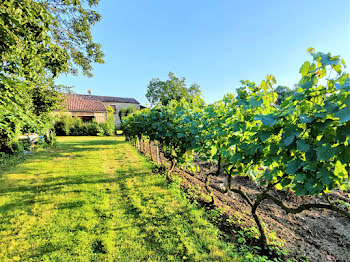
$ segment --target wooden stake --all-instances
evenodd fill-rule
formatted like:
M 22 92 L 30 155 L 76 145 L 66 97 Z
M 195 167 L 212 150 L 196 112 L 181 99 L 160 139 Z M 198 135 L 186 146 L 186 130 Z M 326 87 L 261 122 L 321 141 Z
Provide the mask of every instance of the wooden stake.
M 151 141 L 149 138 L 149 148 L 150 154 L 150 158 L 153 162 L 152 154 Z
M 158 141 L 154 142 L 156 143 L 156 151 L 157 161 L 157 165 L 159 165 L 159 157 L 160 159 L 159 154 L 159 150 Z

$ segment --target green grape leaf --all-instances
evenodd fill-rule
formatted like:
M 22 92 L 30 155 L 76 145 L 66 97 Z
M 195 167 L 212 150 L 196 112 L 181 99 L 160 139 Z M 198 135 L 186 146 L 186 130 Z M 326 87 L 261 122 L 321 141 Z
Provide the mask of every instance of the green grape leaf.
M 231 158 L 230 160 L 232 164 L 233 163 L 240 162 L 242 159 L 242 154 L 240 153 L 235 153 Z
M 275 144 L 270 144 L 270 152 L 274 152 L 272 153 L 277 154 L 280 148 L 279 145 Z
M 266 181 L 268 181 L 272 180 L 273 176 L 272 172 L 270 171 L 265 171 L 264 173 L 264 177 Z
M 317 160 L 322 161 L 328 161 L 334 156 L 336 152 L 336 148 L 334 147 L 332 147 L 328 144 L 324 145 L 321 145 L 316 148 Z
M 260 99 L 261 100 L 257 100 L 255 97 L 251 97 L 248 101 L 250 106 L 255 107 L 260 107 L 263 103 L 264 102 Z
M 300 85 L 301 88 L 307 90 L 311 88 L 312 88 L 313 84 L 314 84 L 314 80 L 313 79 Z
M 282 180 L 280 184 L 281 184 L 282 187 L 285 187 L 289 185 L 292 181 L 291 179 L 287 178 L 286 178 Z
M 263 124 L 263 125 L 272 127 L 273 126 L 277 123 L 278 119 L 277 117 L 270 114 L 268 115 L 256 115 L 254 118 L 255 122 L 256 121 L 260 120 Z
M 310 149 L 310 145 L 305 142 L 305 140 L 298 140 L 296 141 L 297 147 L 297 148 L 299 151 L 308 152 Z
M 268 139 L 269 139 L 272 133 L 267 131 L 262 131 L 257 134 L 257 135 L 259 139 L 263 142 L 264 142 Z
M 300 116 L 300 122 L 303 123 L 311 123 L 313 121 L 313 117 L 308 117 L 307 115 L 303 114 L 301 115 Z
M 319 52 L 313 55 L 314 59 L 320 61 L 323 67 L 327 66 L 328 65 L 335 65 L 339 63 L 340 61 L 339 57 L 332 56 L 329 54 L 327 54 Z
M 314 117 L 318 118 L 322 118 L 321 119 L 326 117 L 327 116 L 326 112 L 318 112 L 314 114 Z
M 307 180 L 304 184 L 304 188 L 311 193 L 310 190 L 312 190 L 313 186 L 314 188 L 315 183 L 314 181 L 309 179 L 310 180 Z
M 302 161 L 300 159 L 296 159 L 291 161 L 286 165 L 286 171 L 284 171 L 288 174 L 292 175 L 296 173 L 302 166 Z
M 293 143 L 295 136 L 296 135 L 292 135 L 288 137 L 287 136 L 284 140 L 284 143 L 287 147 Z
M 338 146 L 340 152 L 341 152 L 338 156 L 338 160 L 343 164 L 349 164 L 350 162 L 350 146 Z
M 327 101 L 326 100 L 325 105 L 324 107 L 329 114 L 336 113 L 334 112 L 338 111 L 339 108 L 338 104 L 330 102 L 331 101 Z
M 232 145 L 239 144 L 240 143 L 240 139 L 238 137 L 234 136 L 230 137 L 229 140 L 230 144 L 234 144 Z
M 245 155 L 250 156 L 255 154 L 259 149 L 259 145 L 255 144 L 251 144 L 243 143 L 240 145 L 240 147 L 245 154 Z
M 295 185 L 293 189 L 298 197 L 299 196 L 305 195 L 307 194 L 307 190 L 304 188 L 304 184 L 298 183 L 296 184 Z
M 282 190 L 283 188 L 283 186 L 279 183 L 275 185 L 275 188 L 278 190 Z
M 340 125 L 341 124 L 345 122 L 350 121 L 350 107 L 348 106 L 340 110 L 336 113 L 335 112 L 335 117 L 339 118 Z
M 310 62 L 306 61 L 302 66 L 299 71 L 302 75 L 302 76 L 306 76 L 308 74 L 310 66 Z
M 245 122 L 238 121 L 240 122 L 235 122 L 233 125 L 233 129 L 232 131 L 234 132 L 239 131 L 246 130 L 247 127 Z
M 284 143 L 286 147 L 287 147 L 293 143 L 295 138 L 299 136 L 301 132 L 302 131 L 298 130 L 298 127 L 294 125 L 292 125 L 285 128 L 285 129 L 282 136 L 283 143 Z
M 341 161 L 337 161 L 334 168 L 334 173 L 335 177 L 342 178 L 343 178 L 349 175 L 346 170 L 344 165 L 339 162 Z
M 327 119 L 323 122 L 317 122 L 313 124 L 313 126 L 312 130 L 314 134 L 320 134 L 326 130 L 333 122 L 333 120 L 329 119 Z
M 349 78 L 347 79 L 346 80 L 342 86 L 343 89 L 348 92 L 350 91 L 350 79 Z
M 298 92 L 293 95 L 293 99 L 300 101 L 304 100 L 305 98 L 305 94 L 301 92 Z
M 179 133 L 177 134 L 178 138 L 184 138 L 185 136 L 185 134 L 181 133 Z
M 332 181 L 331 176 L 332 178 L 332 174 L 327 168 L 323 168 L 317 173 L 316 178 L 320 179 L 323 184 L 326 185 L 330 185 Z
M 297 173 L 295 177 L 295 179 L 297 182 L 301 182 L 301 183 L 305 181 L 306 179 L 306 174 L 302 173 Z
M 313 195 L 321 193 L 323 189 L 323 185 L 319 183 L 312 183 L 314 184 L 310 187 L 309 188 L 309 194 L 312 195 Z
M 303 169 L 306 170 L 308 170 L 314 172 L 317 170 L 317 162 L 311 162 L 311 159 L 314 159 L 312 158 L 306 158 L 310 161 L 305 161 L 307 162 L 303 165 Z M 311 154 L 310 153 L 309 151 L 307 155 Z M 313 149 L 311 152 L 315 152 Z

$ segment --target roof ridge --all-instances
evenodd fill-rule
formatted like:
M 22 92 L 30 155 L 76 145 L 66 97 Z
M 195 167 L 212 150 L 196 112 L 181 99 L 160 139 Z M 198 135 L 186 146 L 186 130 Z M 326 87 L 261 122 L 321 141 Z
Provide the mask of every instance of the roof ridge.
M 132 98 L 121 97 L 109 96 L 95 95 L 77 94 L 73 94 L 65 93 L 63 94 L 70 95 L 79 96 L 85 98 L 93 100 L 97 100 L 101 102 L 114 102 L 125 103 L 129 103 L 140 104 L 136 99 Z

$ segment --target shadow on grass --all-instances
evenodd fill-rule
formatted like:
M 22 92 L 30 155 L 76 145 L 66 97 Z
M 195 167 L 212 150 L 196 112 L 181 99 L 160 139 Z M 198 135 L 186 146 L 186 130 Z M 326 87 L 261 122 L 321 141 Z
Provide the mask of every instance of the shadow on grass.
M 56 158 L 62 158 L 83 157 L 80 155 L 75 155 L 73 154 L 90 151 L 99 151 L 108 149 L 112 149 L 112 147 L 97 147 L 100 146 L 107 145 L 111 146 L 116 145 L 122 145 L 127 143 L 126 141 L 110 140 L 94 140 L 90 141 L 83 141 L 79 142 L 73 141 L 59 142 L 58 145 L 52 148 L 47 148 L 42 151 L 26 155 L 22 158 L 18 159 L 17 163 L 12 163 L 8 166 L 6 163 L 0 164 L 0 179 L 3 174 L 15 169 L 19 165 L 25 163 L 44 161 L 54 160 Z M 28 171 L 32 171 L 29 168 Z
M 123 144 L 127 142 L 125 141 L 116 140 L 110 139 L 95 139 L 97 140 L 77 141 L 71 141 L 67 140 L 65 141 L 61 141 L 57 143 L 58 147 L 63 146 L 71 146 L 78 145 L 82 146 L 87 145 L 92 146 L 96 145 L 97 146 L 106 145 L 119 144 Z M 78 137 L 77 138 L 78 140 Z
M 0 190 L 0 195 L 3 194 L 15 192 L 27 192 L 38 193 L 61 189 L 66 186 L 75 185 L 91 184 L 112 183 L 118 182 L 121 180 L 118 178 L 108 178 L 102 179 L 88 180 L 88 178 L 93 177 L 99 177 L 105 175 L 103 172 L 99 174 L 94 174 L 87 176 L 79 176 L 61 177 L 49 179 L 50 181 L 61 180 L 65 179 L 66 181 L 55 183 L 51 183 L 45 184 L 46 180 L 43 184 L 30 185 L 26 186 L 15 186 L 5 187 Z M 139 177 L 146 174 L 143 172 L 134 172 L 128 176 L 137 176 Z M 123 174 L 128 172 L 118 172 L 118 176 Z
M 23 180 L 10 181 L 6 185 L 6 179 L 1 179 L 1 174 L 18 174 L 13 166 L 8 172 L 0 171 L 0 196 L 6 194 L 16 197 L 0 207 L 0 213 L 9 220 L 19 211 L 32 214 L 33 205 L 55 203 L 50 208 L 69 213 L 74 209 L 75 219 L 84 214 L 78 209 L 84 209 L 88 204 L 92 207 L 98 218 L 99 225 L 104 228 L 110 225 L 106 222 L 113 217 L 113 211 L 121 210 L 130 221 L 128 222 L 133 229 L 138 228 L 141 237 L 145 240 L 144 244 L 150 250 L 157 250 L 157 254 L 164 254 L 164 260 L 167 254 L 173 253 L 181 257 L 185 256 L 187 251 L 178 251 L 169 244 L 172 240 L 175 246 L 184 246 L 182 238 L 176 237 L 183 224 L 190 225 L 194 223 L 188 215 L 192 208 L 186 204 L 173 206 L 178 210 L 174 212 L 168 212 L 163 208 L 168 204 L 167 200 L 158 203 L 157 199 L 167 199 L 168 196 L 163 189 L 167 189 L 168 185 L 165 179 L 152 179 L 152 176 L 159 176 L 137 163 L 146 162 L 141 158 L 128 156 L 121 150 L 115 150 L 116 156 L 115 162 L 125 162 L 124 169 L 115 171 L 113 175 L 102 172 L 84 174 L 70 173 L 65 176 L 50 177 L 52 170 L 39 170 L 24 166 L 19 166 Z M 104 140 L 62 142 L 54 149 L 44 152 L 34 154 L 25 161 L 54 161 L 54 158 L 62 157 L 62 161 L 67 161 L 71 158 L 85 156 L 81 155 L 84 151 L 97 153 L 102 150 L 114 148 L 110 145 L 124 145 L 124 141 Z M 49 242 L 32 251 L 32 257 L 40 256 L 62 248 Z M 103 240 L 96 239 L 90 247 L 94 253 L 106 253 Z M 106 213 L 100 201 L 101 198 L 108 198 L 114 204 L 109 206 L 111 214 Z M 36 171 L 45 176 L 39 180 L 34 180 L 25 179 L 26 173 L 33 175 Z M 190 226 L 186 226 L 185 235 L 191 236 L 197 234 Z M 111 230 L 121 231 L 130 227 L 121 224 L 121 228 L 111 228 Z M 164 245 L 160 239 L 160 235 L 167 239 Z M 135 180 L 134 176 L 138 178 L 136 184 L 130 184 Z M 204 253 L 209 252 L 206 247 L 202 247 Z M 60 201 L 53 201 L 56 196 Z M 23 185 L 13 184 L 17 181 Z M 96 184 L 100 186 L 83 186 Z M 171 196 L 168 201 L 175 200 Z M 108 196 L 112 191 L 114 195 Z
M 37 175 L 50 175 L 55 171 L 45 170 L 40 170 L 40 168 L 33 168 L 24 165 L 27 163 L 31 163 L 45 161 L 55 161 L 56 158 L 60 158 L 65 159 L 62 161 L 68 161 L 73 158 L 80 157 L 85 157 L 82 155 L 76 155 L 83 152 L 99 151 L 107 149 L 113 149 L 113 147 L 106 147 L 106 145 L 113 146 L 124 145 L 127 142 L 123 141 L 98 139 L 97 140 L 76 142 L 62 142 L 53 148 L 31 154 L 14 165 L 5 166 L 6 164 L 0 166 L 0 196 L 13 193 L 20 193 L 16 195 L 16 201 L 0 206 L 0 212 L 6 212 L 15 209 L 25 209 L 26 206 L 30 206 L 38 201 L 34 200 L 36 196 L 44 192 L 54 195 L 62 193 L 67 193 L 61 189 L 71 185 L 110 183 L 116 182 L 116 178 L 102 178 L 105 174 L 103 173 L 86 175 L 82 174 L 71 176 L 51 177 L 47 177 L 42 180 L 34 180 L 26 179 L 26 174 Z M 5 173 L 7 176 L 16 175 L 19 173 L 22 175 L 24 179 L 17 179 L 13 181 L 8 181 L 3 176 Z M 143 175 L 141 173 L 134 175 Z M 27 183 L 27 185 L 22 184 Z

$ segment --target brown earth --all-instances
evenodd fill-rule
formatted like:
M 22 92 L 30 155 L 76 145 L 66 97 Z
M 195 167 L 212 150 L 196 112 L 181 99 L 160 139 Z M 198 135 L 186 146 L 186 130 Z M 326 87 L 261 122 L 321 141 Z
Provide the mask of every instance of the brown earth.
M 259 207 L 258 211 L 261 218 L 268 226 L 268 232 L 274 232 L 278 241 L 284 244 L 287 249 L 291 250 L 292 256 L 298 259 L 306 257 L 311 261 L 321 261 L 327 262 L 331 261 L 350 262 L 350 223 L 345 217 L 327 210 L 320 210 L 304 211 L 298 214 L 288 214 L 279 207 L 269 200 L 265 200 Z M 215 199 L 215 206 L 220 207 L 230 207 L 225 209 L 227 213 L 240 228 L 252 226 L 256 226 L 250 214 L 250 208 L 241 197 L 241 196 L 232 192 L 225 194 L 221 192 L 227 183 L 225 174 L 222 171 L 219 176 L 211 176 L 210 186 Z M 208 163 L 197 163 L 200 167 L 201 173 L 194 173 L 178 168 L 175 169 L 176 174 L 182 178 L 182 184 L 186 189 L 200 187 L 200 191 L 208 193 L 204 183 L 206 175 L 211 172 L 208 167 Z M 305 203 L 326 203 L 324 199 L 320 196 L 306 197 L 296 197 L 292 192 L 284 191 L 271 191 L 273 195 L 280 198 L 286 205 L 293 207 Z M 249 178 L 237 176 L 233 178 L 232 186 L 237 187 L 241 186 L 244 191 L 252 198 L 262 191 L 260 187 L 249 180 Z M 151 146 L 147 143 L 141 144 L 140 151 L 148 156 L 155 162 L 157 158 L 155 145 L 152 141 Z M 332 199 L 339 199 L 349 202 L 348 192 L 337 192 L 332 194 Z M 169 167 L 170 163 L 160 151 L 160 164 Z

